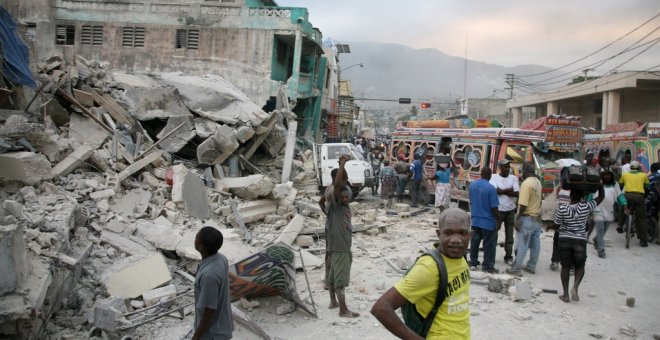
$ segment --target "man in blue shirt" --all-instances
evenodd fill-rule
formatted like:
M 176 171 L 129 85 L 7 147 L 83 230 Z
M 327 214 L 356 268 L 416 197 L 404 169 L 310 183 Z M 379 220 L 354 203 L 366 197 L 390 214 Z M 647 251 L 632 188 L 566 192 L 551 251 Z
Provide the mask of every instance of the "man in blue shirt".
M 410 193 L 411 193 L 412 204 L 411 207 L 418 207 L 419 196 L 422 183 L 423 179 L 423 164 L 418 153 L 414 153 L 414 160 L 410 167 L 410 174 L 412 177 Z
M 489 273 L 499 273 L 499 270 L 494 268 L 497 242 L 497 230 L 501 226 L 499 213 L 498 209 L 499 201 L 495 187 L 489 183 L 492 173 L 491 168 L 485 167 L 481 170 L 481 178 L 469 185 L 469 196 L 471 208 L 471 222 L 473 233 L 470 246 L 470 268 L 475 271 L 478 261 L 479 245 L 483 239 L 483 249 L 484 255 L 482 267 L 483 271 Z

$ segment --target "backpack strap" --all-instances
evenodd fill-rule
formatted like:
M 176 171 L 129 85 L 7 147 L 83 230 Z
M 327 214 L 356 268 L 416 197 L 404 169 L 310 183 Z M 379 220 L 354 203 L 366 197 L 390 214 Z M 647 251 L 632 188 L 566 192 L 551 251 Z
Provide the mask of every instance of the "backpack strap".
M 423 331 L 422 336 L 426 337 L 432 325 L 436 315 L 446 296 L 447 285 L 448 281 L 448 276 L 446 266 L 444 260 L 438 252 L 434 248 L 434 250 L 427 252 L 426 255 L 430 255 L 436 263 L 440 277 L 438 290 L 434 305 L 429 313 L 424 320 L 423 325 Z

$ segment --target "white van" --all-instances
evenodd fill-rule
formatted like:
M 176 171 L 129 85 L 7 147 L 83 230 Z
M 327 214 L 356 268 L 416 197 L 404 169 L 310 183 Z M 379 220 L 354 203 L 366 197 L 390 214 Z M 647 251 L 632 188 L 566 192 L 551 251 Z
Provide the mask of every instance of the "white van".
M 331 171 L 339 166 L 338 162 L 341 155 L 347 154 L 351 156 L 351 160 L 347 161 L 345 167 L 348 177 L 348 183 L 351 188 L 353 193 L 353 197 L 356 197 L 363 188 L 372 186 L 374 179 L 371 166 L 353 144 L 349 143 L 327 143 L 323 144 L 314 144 L 314 163 L 316 167 L 317 178 L 319 189 L 323 193 L 326 187 L 332 184 Z

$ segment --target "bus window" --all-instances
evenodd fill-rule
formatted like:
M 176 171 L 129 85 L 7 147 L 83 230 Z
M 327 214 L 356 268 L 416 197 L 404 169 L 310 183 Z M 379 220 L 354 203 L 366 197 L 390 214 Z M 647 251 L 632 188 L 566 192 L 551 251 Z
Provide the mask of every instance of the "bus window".
M 454 148 L 454 152 L 452 156 L 453 161 L 457 166 L 461 166 L 465 171 L 480 172 L 482 164 L 485 154 L 485 149 L 486 145 L 470 144 L 456 144 Z
M 409 160 L 410 152 L 410 148 L 411 150 L 410 144 L 402 141 L 399 142 L 393 145 L 391 153 L 392 157 L 393 158 L 397 160 L 401 159 L 403 157 L 404 162 Z

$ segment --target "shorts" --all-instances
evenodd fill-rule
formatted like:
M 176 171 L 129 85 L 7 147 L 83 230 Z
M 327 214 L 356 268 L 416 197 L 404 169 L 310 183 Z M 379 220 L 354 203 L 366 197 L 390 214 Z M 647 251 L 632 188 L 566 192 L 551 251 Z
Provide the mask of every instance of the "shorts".
M 582 240 L 567 238 L 559 238 L 558 247 L 561 265 L 571 268 L 580 269 L 584 267 L 586 262 L 587 256 L 587 240 Z
M 330 260 L 330 268 L 327 275 L 326 280 L 327 287 L 331 287 L 336 289 L 346 287 L 349 285 L 351 265 L 352 263 L 352 252 L 333 252 L 329 254 Z

